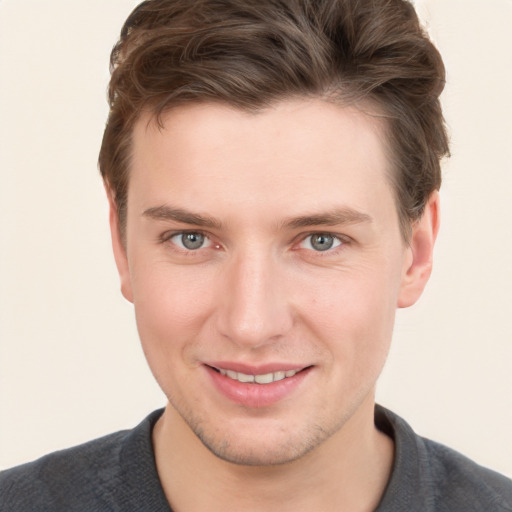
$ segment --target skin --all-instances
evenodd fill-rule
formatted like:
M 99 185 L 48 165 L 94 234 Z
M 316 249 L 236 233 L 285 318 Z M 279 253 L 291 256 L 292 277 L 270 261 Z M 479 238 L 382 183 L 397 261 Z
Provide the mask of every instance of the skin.
M 124 296 L 134 304 L 140 337 L 149 364 L 169 403 L 153 434 L 158 473 L 173 510 L 374 510 L 391 475 L 393 442 L 374 427 L 373 416 L 375 386 L 389 350 L 396 308 L 409 306 L 418 299 L 430 275 L 433 246 L 438 226 L 438 194 L 432 194 L 421 220 L 414 224 L 408 245 L 401 237 L 389 172 L 382 121 L 353 108 L 343 108 L 318 99 L 287 100 L 254 115 L 219 104 L 185 105 L 172 110 L 164 118 L 163 130 L 146 114 L 134 128 L 125 245 L 121 241 L 115 205 L 111 198 L 111 222 L 114 250 Z M 208 362 L 225 361 L 249 365 L 292 365 L 310 369 L 284 399 L 260 408 L 232 402 L 213 385 Z M 204 236 L 205 244 L 191 251 L 182 245 L 182 232 Z M 327 234 L 334 247 L 320 252 L 312 244 L 317 234 Z

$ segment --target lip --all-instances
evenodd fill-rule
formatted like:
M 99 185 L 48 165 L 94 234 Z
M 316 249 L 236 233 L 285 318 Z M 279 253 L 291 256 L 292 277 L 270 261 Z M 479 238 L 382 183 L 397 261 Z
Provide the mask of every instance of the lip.
M 244 373 L 250 375 L 259 375 L 281 371 L 301 370 L 306 368 L 309 365 L 295 365 L 287 363 L 271 363 L 256 365 L 251 365 L 237 362 L 219 361 L 211 361 L 213 362 L 206 361 L 205 365 L 219 369 L 232 370 L 232 371 Z
M 312 370 L 311 366 L 269 364 L 253 366 L 240 363 L 220 362 L 204 363 L 205 369 L 218 392 L 230 401 L 248 408 L 262 408 L 274 405 L 291 395 L 305 380 Z M 280 371 L 301 370 L 292 377 L 266 384 L 248 383 L 242 383 L 221 374 L 215 368 L 221 368 L 251 375 L 258 375 Z

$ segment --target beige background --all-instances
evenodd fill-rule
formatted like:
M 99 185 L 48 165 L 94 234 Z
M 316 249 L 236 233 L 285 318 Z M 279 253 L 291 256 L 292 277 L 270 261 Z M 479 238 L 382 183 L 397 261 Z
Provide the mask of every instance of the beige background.
M 121 298 L 109 242 L 106 202 L 95 166 L 106 113 L 105 90 L 108 78 L 108 56 L 122 22 L 136 2 L 131 0 L 0 0 L 0 467 L 8 467 L 115 430 L 133 426 L 151 410 L 165 403 L 150 374 L 138 343 L 131 306 Z M 427 293 L 416 307 L 399 312 L 393 350 L 379 385 L 378 401 L 406 417 L 419 433 L 455 447 L 481 463 L 512 476 L 512 210 L 512 33 L 512 0 L 425 0 L 417 6 L 445 57 L 449 76 L 444 102 L 453 142 L 453 158 L 446 164 L 443 191 L 443 222 L 436 254 L 435 270 Z

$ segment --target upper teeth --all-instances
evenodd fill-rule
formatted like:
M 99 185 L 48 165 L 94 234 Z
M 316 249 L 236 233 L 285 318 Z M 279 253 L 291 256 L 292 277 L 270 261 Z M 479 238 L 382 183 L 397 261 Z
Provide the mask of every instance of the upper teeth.
M 220 373 L 225 376 L 243 383 L 251 383 L 266 384 L 282 380 L 285 378 L 293 376 L 301 370 L 297 370 L 279 371 L 265 374 L 257 375 L 250 375 L 239 372 L 236 372 L 231 370 L 219 369 Z

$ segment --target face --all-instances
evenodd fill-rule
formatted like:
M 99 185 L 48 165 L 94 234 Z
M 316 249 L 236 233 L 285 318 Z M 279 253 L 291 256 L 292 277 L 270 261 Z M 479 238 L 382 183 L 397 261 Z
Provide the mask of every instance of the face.
M 218 104 L 189 105 L 175 109 L 165 116 L 163 130 L 148 117 L 140 119 L 134 130 L 125 248 L 118 239 L 115 212 L 112 216 L 115 252 L 124 295 L 134 303 L 139 333 L 149 365 L 169 401 L 169 406 L 214 454 L 240 464 L 276 464 L 296 459 L 342 431 L 344 426 L 365 403 L 373 407 L 372 393 L 389 349 L 396 307 L 414 301 L 424 283 L 411 276 L 415 261 L 414 236 L 411 247 L 402 241 L 393 194 L 389 184 L 383 130 L 377 120 L 355 109 L 343 108 L 318 100 L 287 101 L 261 112 L 251 114 Z

